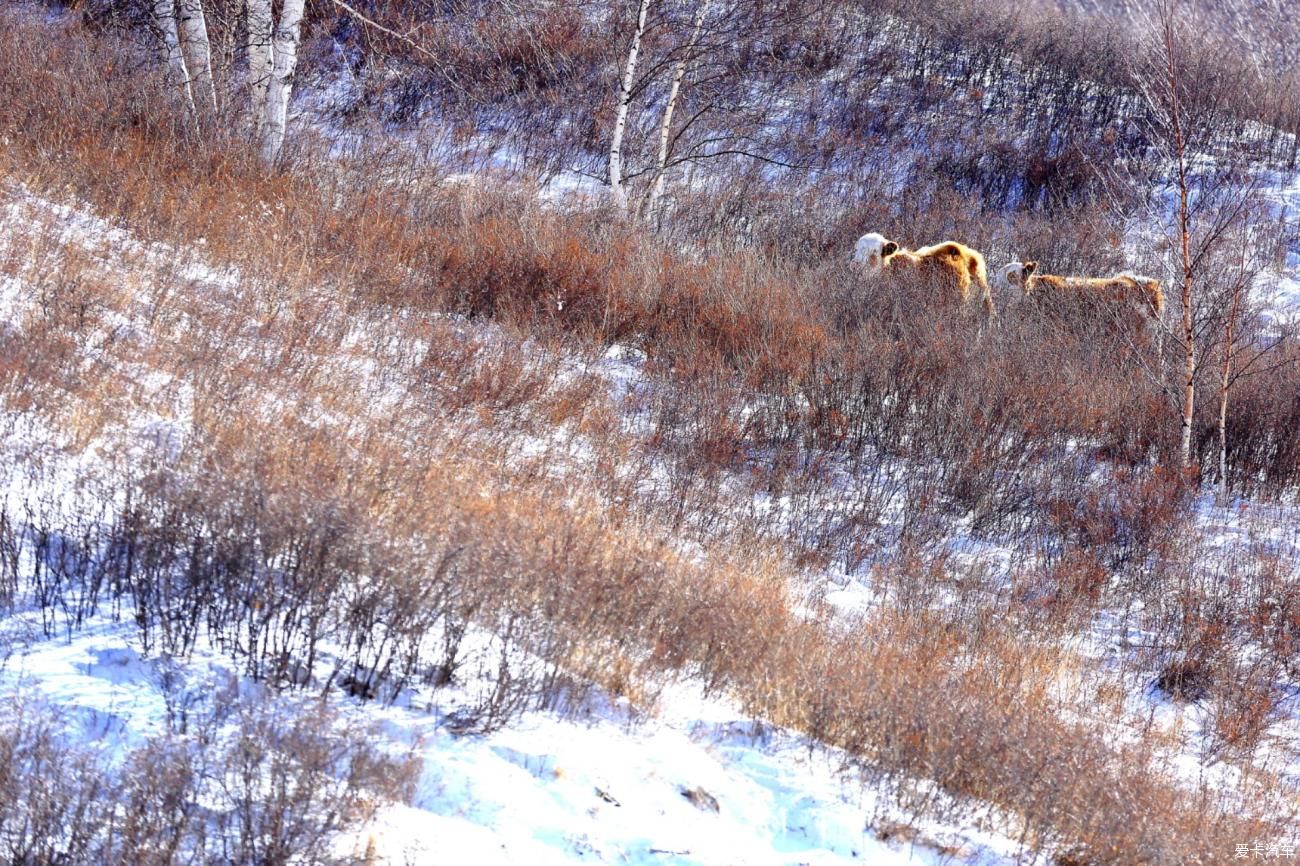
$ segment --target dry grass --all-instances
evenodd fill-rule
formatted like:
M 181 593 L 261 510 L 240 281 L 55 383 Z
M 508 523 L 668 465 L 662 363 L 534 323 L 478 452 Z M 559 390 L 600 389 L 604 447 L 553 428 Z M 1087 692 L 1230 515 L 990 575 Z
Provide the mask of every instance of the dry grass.
M 585 400 L 556 381 L 553 367 L 530 371 L 520 347 L 443 325 L 365 323 L 371 335 L 351 352 L 388 361 L 382 377 L 344 360 L 335 307 L 316 298 L 288 296 L 298 315 L 262 323 L 234 298 L 224 307 L 202 293 L 156 305 L 145 289 L 135 307 L 164 309 L 141 344 L 191 345 L 190 352 L 147 352 L 148 367 L 195 388 L 189 444 L 157 473 L 135 480 L 132 465 L 110 482 L 132 491 L 133 508 L 110 519 L 104 549 L 136 548 L 142 561 L 124 571 L 121 561 L 45 578 L 47 590 L 93 605 L 119 598 L 138 613 L 147 646 L 182 654 L 192 645 L 199 610 L 209 638 L 232 649 L 248 671 L 271 682 L 287 682 L 286 660 L 312 657 L 318 637 L 328 633 L 355 653 L 338 680 L 367 683 L 358 694 L 382 693 L 421 678 L 456 677 L 459 667 L 484 661 L 456 657 L 454 644 L 429 647 L 424 640 L 467 621 L 490 628 L 541 665 L 511 672 L 461 725 L 490 728 L 529 706 L 572 706 L 581 689 L 596 685 L 649 706 L 665 678 L 695 673 L 714 690 L 736 695 L 759 717 L 802 730 L 891 776 L 931 779 L 951 795 L 995 804 L 1035 849 L 1065 844 L 1100 863 L 1214 862 L 1223 838 L 1252 838 L 1266 830 L 1182 793 L 1154 768 L 1155 745 L 1114 748 L 1088 725 L 1066 723 L 1049 686 L 1062 659 L 996 627 L 883 612 L 853 624 L 795 613 L 790 562 L 775 548 L 766 556 L 716 543 L 697 556 L 677 553 L 673 530 L 631 498 L 619 505 L 578 491 L 548 460 L 519 459 L 511 446 L 562 416 L 610 412 L 590 390 Z M 44 417 L 58 421 L 81 406 L 117 406 L 110 418 L 129 417 L 135 397 L 129 391 L 48 385 L 35 391 Z M 27 344 L 37 358 L 64 345 L 50 333 Z M 295 578 L 270 587 L 259 576 L 292 563 Z M 111 441 L 115 429 L 102 421 L 75 438 Z M 126 344 L 106 370 L 140 359 Z M 376 407 L 374 400 L 399 381 L 411 383 Z M 382 622 L 389 640 L 377 654 L 373 637 Z M 86 337 L 98 328 L 88 320 L 67 333 Z M 599 427 L 598 434 L 616 441 L 620 428 Z M 102 585 L 100 598 L 85 600 L 88 585 Z M 235 647 L 263 646 L 260 656 L 236 652 Z M 202 333 L 222 334 L 220 345 L 202 342 Z M 619 459 L 609 442 L 600 449 L 606 460 Z M 938 800 L 912 803 L 915 808 L 941 809 Z
M 182 655 L 205 635 L 256 677 L 288 687 L 292 660 L 314 658 L 323 635 L 346 648 L 334 684 L 360 695 L 391 696 L 405 684 L 454 680 L 467 665 L 487 666 L 497 686 L 461 722 L 482 730 L 532 706 L 574 707 L 593 684 L 650 708 L 663 682 L 686 675 L 742 701 L 756 716 L 801 730 L 890 778 L 929 780 L 960 804 L 984 803 L 1030 847 L 1092 863 L 1217 863 L 1237 840 L 1269 838 L 1286 816 L 1267 818 L 1224 794 L 1184 788 L 1162 765 L 1166 744 L 1155 732 L 1118 742 L 1078 695 L 1060 696 L 1056 679 L 1077 663 L 1025 611 L 971 592 L 947 613 L 935 611 L 935 590 L 961 588 L 934 549 L 951 526 L 937 518 L 955 504 L 993 532 L 1019 532 L 1028 513 L 1045 543 L 1069 543 L 1047 569 L 1054 607 L 1092 610 L 1112 599 L 1106 575 L 1148 576 L 1147 565 L 1174 547 L 1186 516 L 1186 480 L 1141 469 L 1154 419 L 1134 416 L 1134 380 L 1083 358 L 1072 336 L 1006 328 L 981 344 L 965 320 L 917 321 L 893 298 L 867 295 L 843 271 L 780 268 L 752 253 L 682 255 L 600 216 L 557 217 L 505 195 L 410 197 L 418 178 L 375 189 L 364 165 L 325 164 L 270 176 L 255 168 L 236 139 L 196 141 L 169 123 L 167 95 L 132 73 L 96 74 L 125 50 L 72 32 L 34 43 L 12 16 L 0 30 L 0 54 L 19 60 L 0 76 L 0 174 L 49 196 L 72 198 L 151 244 L 93 251 L 59 235 L 60 218 L 32 204 L 27 234 L 3 241 L 2 273 L 23 279 L 28 312 L 15 333 L 1 335 L 4 408 L 64 432 L 68 451 L 99 449 L 111 513 L 72 526 L 67 503 L 36 504 L 28 523 L 84 540 L 83 550 L 135 550 L 135 559 L 77 557 L 31 582 L 0 569 L 8 604 L 23 592 L 42 599 L 47 629 L 72 628 L 96 609 L 118 604 L 135 616 L 147 647 Z M 859 536 L 900 500 L 909 514 L 898 561 L 876 575 L 888 591 L 880 609 L 848 623 L 801 596 L 798 565 L 864 558 Z M 610 340 L 640 342 L 659 386 L 621 406 L 584 366 Z M 1100 442 L 1118 456 L 1114 479 L 1055 478 L 1052 460 L 1074 436 Z M 829 454 L 863 477 L 886 472 L 876 454 L 936 463 L 883 495 L 876 485 L 838 494 Z M 1248 700 L 1222 706 L 1215 723 L 1225 744 L 1257 737 L 1269 693 L 1257 675 Z M 807 529 L 735 514 L 756 490 L 806 501 Z M 141 413 L 178 418 L 182 447 L 136 450 Z M 467 660 L 457 636 L 470 624 L 490 629 L 511 654 Z M 1169 638 L 1197 659 L 1223 642 L 1189 626 Z M 821 494 L 850 497 L 847 520 L 818 514 Z M 0 549 L 29 543 L 12 521 L 0 520 Z M 190 253 L 236 277 L 194 276 Z M 912 803 L 918 809 L 954 808 L 938 796 Z M 491 320 L 470 327 L 444 313 Z

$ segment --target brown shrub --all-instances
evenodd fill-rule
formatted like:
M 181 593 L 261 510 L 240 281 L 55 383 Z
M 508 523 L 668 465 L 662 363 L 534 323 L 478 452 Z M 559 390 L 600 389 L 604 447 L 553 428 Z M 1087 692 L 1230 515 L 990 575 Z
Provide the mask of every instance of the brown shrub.
M 216 310 L 195 299 L 159 299 L 158 333 L 185 350 L 150 359 L 197 388 L 189 449 L 153 476 L 114 479 L 137 496 L 112 526 L 112 545 L 144 555 L 114 561 L 106 579 L 152 641 L 181 653 L 205 629 L 251 673 L 286 689 L 297 685 L 289 659 L 311 656 L 324 633 L 341 639 L 350 656 L 333 681 L 387 699 L 414 681 L 446 682 L 476 663 L 493 684 L 465 721 L 468 729 L 493 727 L 530 705 L 563 705 L 582 682 L 652 699 L 662 678 L 691 672 L 767 719 L 798 728 L 892 775 L 935 780 L 943 792 L 989 802 L 1019 821 L 1035 846 L 1070 845 L 1100 863 L 1212 861 L 1224 838 L 1261 837 L 1265 821 L 1186 793 L 1160 770 L 1150 742 L 1119 747 L 1049 697 L 1054 662 L 986 610 L 953 622 L 926 613 L 946 571 L 929 549 L 947 536 L 952 514 L 971 513 L 986 530 L 1009 532 L 1044 499 L 1036 481 L 1073 465 L 1067 442 L 1130 438 L 1122 420 L 1143 380 L 1090 366 L 1078 341 L 1007 326 L 980 339 L 968 322 L 862 288 L 842 271 L 782 269 L 749 254 L 677 253 L 634 227 L 493 204 L 416 206 L 400 186 L 375 191 L 367 167 L 303 166 L 279 175 L 262 173 L 234 140 L 194 143 L 159 110 L 129 122 L 133 105 L 168 97 L 137 79 L 99 81 L 83 55 L 59 41 L 29 43 L 0 31 L 0 52 L 20 61 L 0 72 L 0 129 L 16 143 L 1 158 L 7 172 L 45 193 L 72 187 L 99 212 L 183 249 L 201 233 L 212 261 L 242 268 L 241 292 Z M 561 470 L 518 452 L 518 431 L 559 404 L 552 369 L 520 360 L 527 344 L 504 340 L 501 349 L 428 327 L 429 345 L 414 350 L 410 323 L 447 311 L 487 316 L 559 339 L 641 341 L 655 370 L 681 388 L 657 388 L 651 449 L 674 456 L 668 490 L 647 490 L 648 463 L 626 460 L 642 442 L 599 443 L 597 460 L 617 477 L 574 476 L 615 495 L 572 489 Z M 793 488 L 819 546 L 810 561 L 861 542 L 858 531 L 901 500 L 909 552 L 892 579 L 916 600 L 853 623 L 808 614 L 793 592 L 784 537 L 757 520 L 728 543 L 731 470 L 752 465 L 748 446 L 783 446 L 759 484 Z M 1054 516 L 1082 556 L 1136 563 L 1160 545 L 1180 506 L 1175 481 L 1122 468 L 1124 492 Z M 419 388 L 376 412 L 358 379 L 330 363 L 354 319 L 380 321 Z M 823 455 L 790 459 L 804 445 L 832 446 L 868 477 L 894 458 L 915 460 L 904 489 L 865 492 L 841 527 L 816 512 L 818 492 L 833 488 Z M 467 660 L 458 638 L 471 623 L 497 635 L 499 654 Z M 1187 623 L 1186 659 L 1214 659 L 1223 635 Z M 78 358 L 60 329 L 50 329 L 49 356 Z M 99 99 L 103 109 L 86 128 L 66 120 Z M 1071 591 L 1090 597 L 1099 579 L 1091 565 Z M 15 380 L 44 361 L 44 351 L 14 365 Z M 683 535 L 704 542 L 690 557 L 677 549 Z M 17 116 L 13 105 L 31 106 L 35 122 Z M 91 404 L 125 397 L 79 394 Z M 241 343 L 254 332 L 270 346 Z

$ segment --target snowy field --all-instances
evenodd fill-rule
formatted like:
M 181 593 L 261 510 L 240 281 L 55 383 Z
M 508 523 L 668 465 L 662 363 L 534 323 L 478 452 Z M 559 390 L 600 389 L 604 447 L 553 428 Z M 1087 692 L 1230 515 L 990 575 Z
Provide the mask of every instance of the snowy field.
M 861 771 L 835 753 L 750 719 L 724 703 L 702 700 L 687 686 L 664 696 L 660 714 L 641 718 L 624 705 L 593 707 L 585 720 L 534 711 L 487 735 L 457 735 L 449 721 L 465 690 L 416 691 L 389 707 L 339 697 L 343 716 L 375 728 L 373 735 L 395 753 L 414 755 L 421 766 L 412 803 L 387 807 L 359 834 L 338 840 L 338 845 L 360 852 L 369 847 L 382 863 L 554 864 L 580 862 L 683 864 L 1011 863 L 1016 846 L 1003 835 L 913 821 L 879 801 Z M 132 625 L 100 620 L 65 638 L 18 643 L 0 673 L 0 690 L 24 702 L 43 701 L 65 721 L 68 734 L 117 759 L 154 738 L 177 733 L 176 707 L 196 719 L 233 693 L 311 713 L 311 688 L 300 698 L 279 698 L 244 680 L 217 654 L 203 651 L 184 661 L 140 656 Z M 10 636 L 29 623 L 17 616 L 2 624 Z
M 540 863 L 600 862 L 642 864 L 1020 863 L 1015 828 L 986 809 L 952 825 L 909 819 L 869 770 L 798 735 L 760 724 L 723 700 L 704 700 L 690 681 L 669 686 L 651 712 L 599 697 L 577 712 L 528 712 L 488 735 L 456 733 L 457 710 L 485 687 L 472 677 L 452 688 L 412 687 L 389 706 L 334 694 L 340 715 L 371 727 L 384 749 L 418 760 L 418 780 L 411 803 L 385 807 L 365 830 L 336 844 L 390 863 Z M 47 637 L 34 611 L 20 611 L 0 622 L 0 689 L 58 714 L 70 736 L 107 755 L 111 765 L 152 738 L 176 733 L 176 706 L 200 716 L 226 695 L 303 708 L 306 698 L 276 697 L 240 675 L 215 648 L 204 646 L 187 660 L 145 656 L 130 617 L 99 617 L 78 630 Z M 146 394 L 165 395 L 111 430 L 119 440 L 66 448 L 68 438 L 15 419 L 6 420 L 5 458 L 20 468 L 4 480 L 6 513 L 20 515 L 22 502 L 75 489 L 95 472 L 98 453 L 146 454 L 186 436 L 184 384 L 160 380 L 153 370 L 125 371 Z M 128 252 L 134 267 L 176 252 L 142 245 L 125 232 L 69 207 L 51 204 L 11 185 L 0 187 L 0 254 L 22 226 L 56 232 L 61 250 L 96 257 L 111 271 Z M 1282 510 L 1248 518 L 1240 503 L 1221 507 L 1207 499 L 1198 511 L 1211 549 L 1249 537 L 1296 557 L 1295 511 Z M 1198 732 L 1204 721 L 1196 705 L 1177 705 L 1152 692 L 1130 697 L 1129 716 L 1148 716 L 1177 734 L 1172 756 L 1190 779 L 1221 771 L 1226 784 L 1235 770 L 1207 766 Z M 637 353 L 616 348 L 596 368 L 617 401 L 646 386 Z M 209 304 L 227 303 L 237 293 L 239 276 L 205 266 L 200 256 L 188 254 L 189 290 L 206 294 Z M 872 605 L 873 589 L 863 574 L 827 574 L 827 600 L 848 612 Z M 38 299 L 18 277 L 0 280 L 0 333 L 14 327 Z M 1078 647 L 1081 657 L 1118 657 L 1143 638 L 1118 622 L 1099 627 L 1094 643 Z M 1276 759 L 1291 764 L 1300 746 L 1295 695 L 1285 705 L 1290 721 L 1275 728 Z M 1293 270 L 1272 276 L 1274 310 L 1300 309 L 1300 282 Z M 1006 553 L 970 539 L 955 539 L 958 555 L 1000 564 Z M 117 339 L 144 334 L 146 310 L 112 321 Z M 332 660 L 325 656 L 304 676 L 311 696 L 332 678 Z M 892 782 L 918 799 L 938 797 L 921 782 Z M 477 634 L 475 655 L 486 658 L 494 652 L 490 636 Z M 1287 201 L 1300 200 L 1300 185 L 1281 191 Z M 93 490 L 71 499 L 95 502 Z
M 1017 847 L 1005 834 L 912 820 L 882 799 L 862 768 L 803 737 L 764 726 L 721 699 L 704 700 L 690 682 L 670 686 L 651 714 L 598 697 L 577 713 L 530 712 L 489 734 L 456 734 L 457 710 L 489 686 L 470 677 L 456 688 L 408 690 L 389 707 L 333 692 L 340 716 L 366 726 L 387 751 L 416 757 L 421 770 L 411 803 L 387 807 L 355 838 L 338 839 L 339 847 L 389 863 L 538 863 L 601 862 L 674 864 L 1011 863 Z M 306 713 L 334 670 L 331 658 L 321 658 L 300 697 L 277 697 L 242 675 L 210 645 L 182 660 L 145 654 L 130 616 L 99 616 L 76 630 L 48 629 L 34 610 L 20 610 L 0 621 L 0 694 L 59 721 L 67 736 L 115 767 L 156 738 L 183 736 L 182 716 L 191 720 L 222 715 L 219 703 L 234 697 Z M 174 450 L 187 435 L 184 390 L 152 370 L 129 371 L 149 393 L 183 395 L 154 403 L 111 430 L 113 439 L 74 447 L 67 435 L 15 415 L 6 420 L 5 458 L 14 468 L 5 479 L 2 503 L 7 514 L 21 515 L 27 502 L 56 501 L 70 508 L 110 510 L 92 485 L 108 453 L 150 460 Z M 135 268 L 171 255 L 87 214 L 6 185 L 1 230 L 12 245 L 19 227 L 52 233 L 63 251 L 93 256 L 112 271 L 128 258 Z M 193 288 L 218 305 L 231 299 L 238 276 L 207 267 L 196 257 L 185 267 Z M 9 277 L 0 286 L 1 327 L 15 327 L 38 298 L 21 280 Z M 636 356 L 614 351 L 602 367 L 614 392 L 634 390 L 639 376 Z M 146 333 L 145 322 L 127 315 L 112 322 L 119 335 Z M 478 634 L 468 657 L 488 658 L 494 650 L 490 637 Z M 30 545 L 17 566 L 26 575 L 36 567 Z M 123 281 L 139 276 L 122 268 Z

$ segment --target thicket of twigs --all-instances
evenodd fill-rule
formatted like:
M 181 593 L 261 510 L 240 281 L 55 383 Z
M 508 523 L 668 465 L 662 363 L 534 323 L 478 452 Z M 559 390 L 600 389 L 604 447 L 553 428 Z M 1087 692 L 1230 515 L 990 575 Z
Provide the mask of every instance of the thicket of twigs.
M 126 41 L 6 14 L 0 32 L 0 177 L 84 208 L 173 253 L 82 249 L 39 220 L 5 240 L 0 269 L 22 279 L 32 302 L 20 326 L 0 334 L 1 395 L 11 429 L 62 429 L 72 451 L 119 436 L 139 411 L 173 410 L 184 391 L 191 427 L 181 448 L 107 459 L 94 496 L 52 495 L 0 516 L 0 602 L 39 611 L 47 635 L 73 631 L 97 614 L 131 618 L 147 651 L 182 655 L 208 641 L 260 681 L 284 690 L 333 688 L 391 701 L 406 687 L 482 679 L 493 684 L 455 721 L 464 731 L 489 729 L 534 706 L 573 710 L 593 684 L 649 707 L 668 678 L 691 674 L 770 721 L 798 728 L 897 779 L 921 777 L 1008 814 L 1027 843 L 1068 863 L 1211 863 L 1227 855 L 1228 840 L 1267 838 L 1286 816 L 1252 815 L 1247 791 L 1186 791 L 1160 768 L 1164 735 L 1148 726 L 1120 747 L 1099 722 L 1128 718 L 1099 697 L 1114 680 L 1095 671 L 1064 698 L 1055 683 L 1076 664 L 1059 639 L 1087 630 L 1100 610 L 1120 610 L 1151 637 L 1145 658 L 1119 681 L 1129 689 L 1151 684 L 1214 707 L 1214 748 L 1246 761 L 1256 750 L 1300 658 L 1300 583 L 1270 544 L 1243 545 L 1236 563 L 1208 556 L 1190 511 L 1199 478 L 1171 468 L 1176 424 L 1149 346 L 1106 322 L 1045 319 L 1003 298 L 998 326 L 866 283 L 842 261 L 774 253 L 802 239 L 812 250 L 844 242 L 851 220 L 827 235 L 826 212 L 777 201 L 757 221 L 775 242 L 717 243 L 717 219 L 681 250 L 682 227 L 659 237 L 636 222 L 542 208 L 520 188 L 447 188 L 428 167 L 393 154 L 303 160 L 271 173 L 252 160 L 234 122 L 196 133 Z M 1300 383 L 1294 342 L 1281 342 L 1267 371 L 1235 384 L 1230 465 L 1235 490 L 1291 496 L 1300 475 Z M 1117 265 L 1106 212 L 1084 202 L 1024 215 L 1010 226 L 1018 246 L 1050 250 L 1080 269 Z M 850 626 L 803 594 L 801 577 L 829 569 L 871 570 L 882 604 Z M 613 342 L 643 349 L 651 386 L 619 403 L 583 365 Z M 962 566 L 948 544 L 958 527 L 1015 551 L 1011 579 Z M 187 289 L 188 257 L 239 273 L 235 290 Z M 907 227 L 981 230 L 976 211 L 922 209 Z M 1212 381 L 1197 434 L 1198 459 L 1214 455 Z M 176 384 L 146 398 L 131 377 L 141 364 Z M 40 779 L 42 762 L 14 772 L 7 783 L 21 795 Z M 22 748 L 41 726 L 0 730 L 0 747 Z M 700 193 L 701 214 L 725 214 L 728 199 Z M 300 675 L 320 658 L 333 665 L 326 683 Z M 471 651 L 469 629 L 493 633 L 495 645 Z M 67 787 L 67 809 L 91 795 Z

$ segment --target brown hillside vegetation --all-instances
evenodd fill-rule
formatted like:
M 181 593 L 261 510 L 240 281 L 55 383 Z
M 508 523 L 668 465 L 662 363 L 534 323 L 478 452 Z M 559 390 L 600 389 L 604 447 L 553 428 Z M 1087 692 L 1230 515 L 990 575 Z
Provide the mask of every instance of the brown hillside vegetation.
M 530 706 L 581 712 L 583 692 L 596 685 L 650 710 L 666 682 L 688 676 L 738 700 L 762 722 L 800 729 L 892 783 L 909 808 L 977 815 L 1059 864 L 1211 864 L 1228 860 L 1235 842 L 1279 838 L 1294 822 L 1273 769 L 1245 770 L 1240 790 L 1199 788 L 1170 770 L 1168 734 L 1094 698 L 1105 688 L 1141 688 L 1063 647 L 1102 608 L 1135 609 L 1154 640 L 1145 671 L 1162 673 L 1171 692 L 1195 684 L 1222 724 L 1220 743 L 1246 767 L 1276 705 L 1271 683 L 1300 662 L 1295 576 L 1256 557 L 1237 575 L 1252 591 L 1237 593 L 1195 571 L 1194 478 L 1162 467 L 1176 447 L 1166 399 L 1140 349 L 1119 341 L 1104 355 L 1089 335 L 1011 315 L 993 332 L 862 280 L 843 260 L 795 263 L 750 247 L 674 243 L 601 211 L 558 212 L 509 184 L 470 198 L 403 156 L 377 152 L 337 159 L 307 137 L 289 169 L 268 172 L 251 156 L 235 121 L 196 133 L 129 43 L 4 9 L 0 23 L 0 195 L 23 212 L 27 228 L 0 241 L 0 274 L 20 279 L 38 295 L 16 333 L 0 332 L 0 400 L 14 416 L 61 431 L 72 454 L 113 439 L 137 407 L 173 412 L 187 390 L 194 429 L 177 456 L 144 466 L 109 447 L 101 485 L 131 504 L 66 525 L 66 503 L 33 503 L 30 523 L 97 549 L 138 551 L 132 559 L 80 559 L 36 588 L 0 565 L 0 604 L 40 596 L 45 630 L 71 629 L 100 608 L 136 618 L 146 649 L 184 655 L 203 632 L 253 677 L 292 690 L 289 658 L 312 658 L 326 633 L 347 652 L 357 695 L 456 674 L 459 646 L 425 640 L 481 625 L 538 661 L 532 670 L 503 670 L 462 730 L 490 730 Z M 1242 491 L 1289 495 L 1300 482 L 1298 352 L 1287 342 L 1267 372 L 1241 383 L 1231 439 L 1233 482 Z M 957 519 L 1028 554 L 1011 587 L 980 579 L 944 557 L 942 538 Z M 816 573 L 873 563 L 879 603 L 852 620 L 818 601 Z M 614 342 L 644 350 L 653 393 L 623 405 L 587 366 Z M 58 218 L 24 200 L 26 191 L 95 214 L 133 240 L 114 249 L 87 249 L 65 236 Z M 43 778 L 42 773 L 0 775 L 0 802 L 22 801 Z M 793 500 L 788 521 L 753 513 L 755 491 Z M 879 560 L 884 513 L 904 513 L 894 559 Z M 1267 672 L 1245 667 L 1227 649 L 1243 641 L 1266 647 Z M 74 862 L 137 862 L 102 839 Z M 15 522 L 0 514 L 0 550 L 26 544 Z M 231 285 L 193 275 L 193 263 L 238 276 Z M 1046 217 L 1025 224 L 1022 241 L 1058 228 Z M 136 379 L 143 368 L 172 384 L 150 393 Z M 299 566 L 278 582 L 263 577 L 290 555 Z M 839 489 L 837 471 L 881 483 Z M 1099 461 L 1101 478 L 1078 469 L 1080 451 Z M 1197 431 L 1211 454 L 1209 408 Z M 1063 694 L 1066 676 L 1088 685 Z

